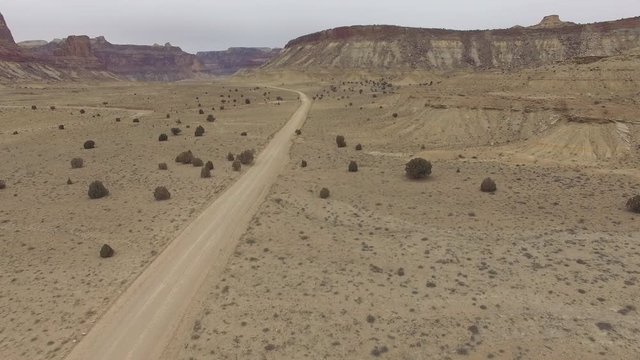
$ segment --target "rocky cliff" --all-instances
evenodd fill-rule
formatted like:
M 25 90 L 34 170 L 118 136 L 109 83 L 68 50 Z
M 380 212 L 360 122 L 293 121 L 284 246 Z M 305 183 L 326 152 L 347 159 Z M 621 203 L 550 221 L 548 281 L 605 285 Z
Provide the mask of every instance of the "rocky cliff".
M 230 75 L 242 69 L 250 69 L 259 67 L 280 54 L 283 49 L 259 48 L 236 47 L 223 51 L 218 51 L 198 52 L 196 56 L 203 66 L 202 71 L 211 75 Z
M 17 45 L 2 15 L 0 13 L 0 76 L 5 80 L 13 81 L 21 79 L 36 80 L 58 80 L 87 77 L 96 78 L 121 78 L 136 80 L 151 80 L 170 81 L 191 78 L 197 75 L 201 68 L 200 62 L 195 56 L 169 44 L 163 46 L 117 45 L 111 44 L 102 37 L 91 39 L 87 36 L 70 36 L 65 39 L 48 42 L 37 41 L 27 42 L 21 46 Z
M 62 41 L 49 43 L 43 46 L 25 49 L 40 62 L 49 64 L 59 68 L 74 69 L 97 70 L 108 72 L 125 78 L 137 80 L 158 80 L 167 81 L 184 79 L 192 77 L 200 70 L 200 64 L 194 55 L 183 52 L 179 47 L 174 47 L 168 44 L 164 46 L 122 45 L 115 45 L 110 43 L 103 37 L 91 39 L 87 36 L 70 36 Z
M 264 69 L 284 69 L 299 70 L 322 69 L 355 69 L 379 71 L 392 70 L 426 70 L 445 71 L 467 69 L 501 69 L 506 70 L 533 67 L 574 59 L 588 59 L 616 55 L 640 46 L 640 17 L 584 25 L 562 22 L 556 15 L 544 19 L 542 23 L 528 28 L 521 27 L 499 30 L 457 31 L 453 30 L 410 28 L 391 26 L 356 26 L 336 28 L 300 37 L 288 43 L 281 55 L 267 64 Z
M 5 21 L 5 19 L 0 12 L 0 59 L 7 59 L 13 61 L 21 60 L 25 58 L 20 48 L 16 44 L 9 28 Z

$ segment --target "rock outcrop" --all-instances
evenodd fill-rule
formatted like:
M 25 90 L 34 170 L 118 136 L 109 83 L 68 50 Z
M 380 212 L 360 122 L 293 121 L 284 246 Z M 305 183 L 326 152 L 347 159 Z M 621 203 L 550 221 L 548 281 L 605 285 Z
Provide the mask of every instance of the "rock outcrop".
M 288 43 L 281 55 L 269 62 L 264 68 L 296 70 L 353 69 L 370 71 L 419 70 L 444 71 L 472 69 L 498 69 L 505 70 L 535 67 L 575 59 L 605 57 L 620 54 L 640 46 L 640 17 L 583 25 L 562 22 L 556 15 L 544 19 L 542 23 L 532 27 L 517 27 L 502 30 L 462 31 L 435 29 L 409 28 L 393 26 L 360 26 L 342 27 L 303 36 Z
M 196 77 L 202 67 L 196 56 L 182 51 L 179 47 L 172 46 L 168 43 L 164 46 L 122 45 L 111 44 L 102 37 L 91 39 L 87 36 L 70 36 L 65 39 L 49 42 L 35 41 L 25 42 L 22 47 L 17 45 L 4 19 L 0 13 L 0 80 L 8 81 L 27 80 L 58 80 L 87 78 L 98 79 L 119 79 L 165 81 L 179 80 Z
M 135 80 L 169 81 L 190 78 L 200 69 L 200 63 L 194 55 L 183 52 L 179 47 L 174 47 L 169 44 L 162 46 L 124 45 L 115 45 L 110 43 L 103 37 L 91 39 L 87 36 L 71 36 L 59 42 L 52 42 L 40 47 L 32 48 L 28 50 L 38 61 L 52 65 L 58 68 L 93 70 L 105 71 L 124 78 Z
M 202 72 L 212 75 L 231 75 L 242 69 L 251 69 L 259 67 L 266 63 L 270 60 L 279 55 L 283 49 L 234 47 L 224 51 L 217 51 L 199 52 L 195 55 L 202 64 Z
M 536 29 L 549 29 L 558 28 L 566 26 L 577 25 L 577 24 L 570 22 L 565 22 L 560 19 L 559 15 L 548 15 L 550 16 L 545 16 L 539 24 L 529 27 Z
M 0 12 L 0 59 L 6 59 L 12 61 L 16 61 L 24 59 L 22 52 L 15 42 L 11 32 L 2 14 Z

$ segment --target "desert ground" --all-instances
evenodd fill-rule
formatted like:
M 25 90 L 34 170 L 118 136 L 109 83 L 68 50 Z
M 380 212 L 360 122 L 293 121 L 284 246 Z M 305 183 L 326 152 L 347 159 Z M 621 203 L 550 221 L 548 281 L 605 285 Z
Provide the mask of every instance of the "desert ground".
M 565 64 L 518 72 L 388 75 L 384 77 L 353 73 L 273 76 L 235 78 L 240 83 L 206 83 L 27 86 L 0 88 L 0 141 L 6 159 L 0 164 L 2 211 L 0 294 L 0 357 L 8 359 L 63 359 L 116 299 L 191 222 L 245 172 L 233 172 L 225 155 L 252 148 L 260 151 L 300 105 L 295 94 L 258 85 L 265 82 L 302 91 L 314 100 L 301 134 L 293 136 L 290 159 L 230 256 L 217 259 L 218 270 L 207 275 L 162 357 L 169 359 L 635 359 L 640 349 L 640 227 L 638 215 L 625 210 L 626 199 L 639 194 L 640 70 L 636 56 L 605 59 L 591 64 Z M 214 164 L 213 179 L 200 179 L 200 169 L 174 163 L 175 155 L 188 149 Z M 432 175 L 423 180 L 409 180 L 403 167 L 413 157 L 422 157 L 433 162 Z M 112 194 L 103 199 L 89 200 L 86 187 L 95 179 L 103 181 Z M 167 203 L 154 201 L 153 188 L 165 184 L 173 195 Z M 494 178 L 498 190 L 492 194 L 479 191 L 485 177 Z M 116 250 L 114 258 L 101 259 L 97 251 L 106 242 Z M 70 169 L 73 156 L 84 158 L 84 168 Z M 203 138 L 193 137 L 197 124 L 206 128 Z M 344 135 L 348 146 L 337 148 L 336 135 Z M 82 149 L 87 139 L 96 140 L 96 149 Z M 329 199 L 318 197 L 322 187 L 330 189 Z M 348 172 L 349 161 L 357 161 L 358 172 Z M 158 142 L 159 133 L 169 133 L 169 142 Z M 170 127 L 180 127 L 184 133 L 173 137 Z M 169 171 L 157 170 L 160 162 L 167 162 Z M 205 120 L 210 112 L 217 118 L 212 124 Z
M 273 133 L 284 124 L 299 105 L 296 94 L 264 88 L 227 86 L 216 84 L 113 84 L 31 86 L 1 89 L 0 120 L 0 141 L 5 160 L 0 166 L 0 173 L 7 187 L 1 191 L 0 276 L 0 358 L 5 359 L 60 359 L 86 334 L 96 321 L 133 281 L 193 219 L 243 173 L 233 171 L 226 155 L 249 149 L 261 150 Z M 201 168 L 174 163 L 177 154 L 188 149 L 204 161 L 213 161 L 212 178 L 200 178 Z M 87 194 L 89 184 L 96 179 L 102 181 L 111 193 L 105 198 L 91 201 Z M 166 186 L 172 195 L 170 201 L 154 201 L 153 191 L 158 186 Z M 115 257 L 102 260 L 98 254 L 103 243 L 115 248 Z M 82 168 L 72 169 L 69 161 L 77 156 L 85 160 Z M 194 131 L 199 124 L 206 128 L 203 137 L 194 137 Z M 85 150 L 82 145 L 89 139 L 96 141 L 95 149 Z M 172 126 L 183 130 L 177 137 L 170 133 Z M 168 134 L 168 142 L 158 142 L 160 133 Z M 167 163 L 168 171 L 158 170 L 161 162 Z M 205 121 L 210 113 L 216 118 L 214 122 Z
M 301 135 L 295 139 L 290 165 L 277 182 L 220 276 L 211 279 L 201 290 L 182 326 L 183 337 L 176 337 L 165 359 L 373 359 L 635 359 L 640 348 L 639 314 L 640 228 L 637 215 L 625 210 L 626 199 L 640 192 L 638 166 L 638 103 L 637 62 L 615 59 L 595 64 L 557 66 L 511 74 L 465 74 L 397 78 L 398 84 L 383 90 L 379 77 L 367 82 L 344 76 L 326 76 L 322 87 L 302 90 L 317 98 Z M 433 174 L 424 181 L 410 181 L 404 175 L 404 163 L 417 155 L 433 161 Z M 486 176 L 495 179 L 498 189 L 494 195 L 480 192 L 480 184 Z M 345 135 L 347 148 L 336 148 L 335 136 Z M 332 192 L 327 200 L 317 196 L 323 186 Z M 358 173 L 347 172 L 351 160 L 358 162 Z

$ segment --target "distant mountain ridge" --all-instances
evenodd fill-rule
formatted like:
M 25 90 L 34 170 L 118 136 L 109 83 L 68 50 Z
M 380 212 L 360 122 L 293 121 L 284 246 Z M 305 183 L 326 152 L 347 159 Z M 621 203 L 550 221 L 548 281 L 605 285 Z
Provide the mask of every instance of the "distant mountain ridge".
M 378 71 L 395 70 L 416 70 L 439 71 L 500 69 L 505 70 L 535 67 L 578 58 L 613 56 L 640 46 L 640 17 L 584 25 L 562 22 L 556 14 L 545 18 L 540 24 L 529 27 L 514 27 L 509 29 L 461 31 L 455 30 L 412 28 L 383 25 L 340 27 L 303 36 L 289 42 L 282 53 L 266 65 L 265 69 L 309 70 L 314 69 L 354 69 Z
M 278 54 L 281 49 L 255 48 L 232 48 L 225 51 L 203 52 L 198 55 L 189 54 L 168 43 L 164 45 L 118 45 L 108 42 L 104 37 L 90 38 L 84 35 L 75 35 L 49 42 L 41 40 L 25 41 L 17 45 L 1 13 L 0 13 L 0 81 L 32 80 L 99 79 L 120 79 L 154 81 L 171 81 L 194 78 L 206 75 L 229 75 L 241 69 L 260 66 Z
M 208 74 L 215 75 L 231 75 L 242 69 L 248 69 L 257 68 L 280 54 L 283 49 L 275 48 L 260 48 L 232 47 L 227 50 L 221 51 L 214 51 L 198 52 L 196 56 L 203 66 L 202 71 Z

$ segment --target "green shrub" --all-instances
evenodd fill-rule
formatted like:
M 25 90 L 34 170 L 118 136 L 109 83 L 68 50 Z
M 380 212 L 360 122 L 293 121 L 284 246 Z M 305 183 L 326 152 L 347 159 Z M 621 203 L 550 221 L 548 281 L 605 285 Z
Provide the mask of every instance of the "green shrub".
M 161 187 L 157 187 L 154 191 L 154 196 L 155 200 L 160 201 L 162 201 L 170 199 L 171 195 L 167 188 L 164 186 L 159 186 Z
M 191 150 L 180 153 L 176 158 L 175 161 L 179 163 L 186 164 L 190 164 L 193 160 L 194 157 L 191 151 L 189 151 Z
M 240 160 L 236 160 L 232 163 L 232 167 L 233 171 L 241 171 L 242 163 L 241 164 Z
M 428 161 L 422 158 L 414 158 L 407 163 L 405 167 L 406 174 L 409 178 L 414 179 L 421 179 L 426 177 L 430 175 L 432 168 L 432 164 Z
M 246 150 L 242 152 L 242 153 L 238 155 L 238 160 L 244 165 L 249 165 L 253 163 L 254 161 L 255 150 L 251 149 L 253 150 Z
M 636 195 L 628 200 L 626 204 L 626 208 L 630 211 L 637 213 L 640 213 L 640 195 Z
M 98 181 L 95 181 L 90 184 L 88 191 L 88 195 L 90 199 L 99 199 L 104 197 L 108 195 L 109 193 L 108 189 L 104 186 L 102 182 Z
M 195 158 L 193 159 L 192 160 L 192 165 L 195 167 L 202 167 L 204 165 L 203 160 L 202 160 L 199 158 Z
M 83 166 L 83 159 L 81 158 L 73 158 L 71 161 L 71 168 L 74 169 L 82 168 Z
M 326 188 L 322 188 L 320 191 L 319 196 L 320 194 L 320 198 L 325 199 L 327 199 L 330 195 L 330 191 Z
M 482 192 L 487 192 L 492 193 L 496 191 L 497 187 L 495 181 L 488 177 L 482 181 L 480 189 Z

